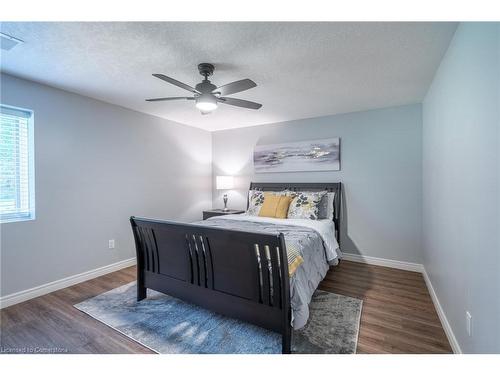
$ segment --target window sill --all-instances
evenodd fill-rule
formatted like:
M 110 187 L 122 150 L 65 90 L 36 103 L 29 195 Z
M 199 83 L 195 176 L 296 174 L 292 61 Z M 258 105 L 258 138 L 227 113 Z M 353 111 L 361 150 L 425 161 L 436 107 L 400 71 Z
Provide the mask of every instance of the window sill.
M 31 216 L 15 217 L 11 217 L 1 218 L 0 216 L 0 224 L 12 223 L 16 222 L 31 221 L 35 220 L 35 216 L 33 215 L 29 215 Z

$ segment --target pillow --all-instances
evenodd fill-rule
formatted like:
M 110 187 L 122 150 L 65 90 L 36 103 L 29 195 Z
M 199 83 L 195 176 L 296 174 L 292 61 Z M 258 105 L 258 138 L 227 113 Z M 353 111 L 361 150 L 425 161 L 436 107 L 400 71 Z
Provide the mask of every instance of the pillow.
M 264 192 L 260 190 L 249 190 L 249 204 L 248 208 L 246 212 L 249 215 L 254 216 L 258 216 L 261 208 L 264 201 L 264 193 L 278 196 L 285 195 L 289 195 L 289 192 L 285 191 L 269 192 Z
M 334 206 L 333 207 L 335 196 L 335 192 L 327 192 L 322 198 L 319 204 L 318 209 L 319 210 L 318 215 L 318 219 L 326 219 L 333 220 Z
M 264 201 L 259 212 L 258 216 L 265 217 L 279 218 L 286 219 L 287 217 L 289 206 L 293 198 L 290 196 L 284 195 L 280 195 L 272 193 L 266 192 L 264 195 Z
M 298 192 L 291 202 L 288 212 L 288 219 L 307 219 L 318 220 L 319 204 L 320 200 L 321 202 L 322 197 L 326 195 L 326 190 L 321 192 Z
M 247 211 L 247 215 L 258 216 L 259 212 L 264 201 L 264 195 L 262 191 L 256 190 L 250 190 L 249 193 L 249 205 Z

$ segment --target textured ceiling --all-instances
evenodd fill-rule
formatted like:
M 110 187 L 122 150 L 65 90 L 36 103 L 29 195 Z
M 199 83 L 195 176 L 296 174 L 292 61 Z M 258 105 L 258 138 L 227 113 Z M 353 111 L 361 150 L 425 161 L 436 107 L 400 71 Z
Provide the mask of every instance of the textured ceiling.
M 182 123 L 210 130 L 224 129 L 420 102 L 423 98 L 456 28 L 456 23 L 173 23 L 125 23 L 2 23 L 1 31 L 26 41 L 10 51 L 2 51 L 1 68 L 4 72 Z M 263 103 L 263 107 L 256 111 L 222 105 L 210 115 L 202 116 L 191 101 L 146 103 L 143 99 L 161 96 L 183 96 L 190 93 L 153 77 L 151 73 L 162 73 L 193 86 L 202 80 L 196 65 L 201 62 L 211 62 L 217 67 L 211 82 L 218 85 L 245 78 L 253 79 L 259 87 L 231 96 Z

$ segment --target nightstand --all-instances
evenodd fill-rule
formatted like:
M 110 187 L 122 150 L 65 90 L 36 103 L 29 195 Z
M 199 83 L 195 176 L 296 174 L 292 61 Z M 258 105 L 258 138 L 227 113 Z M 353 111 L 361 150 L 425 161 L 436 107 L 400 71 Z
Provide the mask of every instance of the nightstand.
M 213 210 L 209 210 L 203 211 L 203 220 L 205 220 L 211 217 L 224 215 L 233 214 L 241 214 L 245 212 L 244 210 L 231 210 L 225 211 L 222 209 L 211 209 Z

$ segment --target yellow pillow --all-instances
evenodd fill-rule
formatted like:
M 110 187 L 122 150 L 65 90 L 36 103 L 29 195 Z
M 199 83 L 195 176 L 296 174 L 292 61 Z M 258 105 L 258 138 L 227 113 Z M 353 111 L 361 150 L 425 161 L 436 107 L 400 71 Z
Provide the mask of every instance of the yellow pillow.
M 271 193 L 264 193 L 264 201 L 261 208 L 259 212 L 259 216 L 263 217 L 282 218 L 287 218 L 289 206 L 294 197 L 288 196 L 278 195 Z

